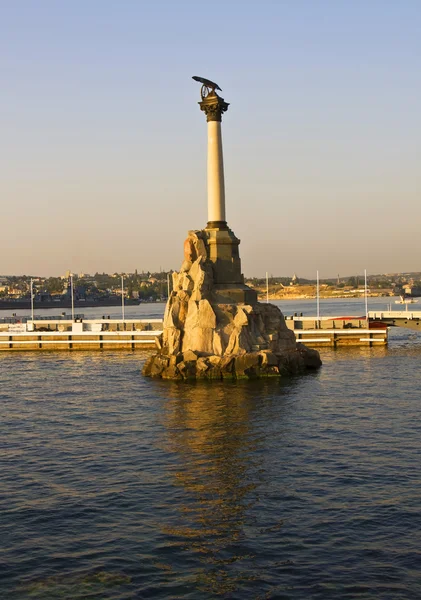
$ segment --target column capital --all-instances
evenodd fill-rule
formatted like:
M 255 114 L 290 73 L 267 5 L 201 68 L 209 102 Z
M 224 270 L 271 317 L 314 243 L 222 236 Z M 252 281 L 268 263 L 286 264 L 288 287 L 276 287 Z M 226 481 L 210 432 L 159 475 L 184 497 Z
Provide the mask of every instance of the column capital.
M 225 102 L 224 99 L 217 95 L 216 92 L 212 91 L 199 103 L 200 109 L 205 113 L 207 118 L 207 122 L 214 121 L 222 122 L 222 114 L 228 110 L 229 103 Z

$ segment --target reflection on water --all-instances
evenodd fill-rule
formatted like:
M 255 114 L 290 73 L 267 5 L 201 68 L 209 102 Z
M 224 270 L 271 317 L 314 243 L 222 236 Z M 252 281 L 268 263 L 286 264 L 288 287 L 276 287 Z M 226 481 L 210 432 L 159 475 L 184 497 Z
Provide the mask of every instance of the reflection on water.
M 282 405 L 282 394 L 289 395 L 294 387 L 294 380 L 285 384 L 269 381 L 252 385 L 247 382 L 211 385 L 202 383 L 157 385 L 158 394 L 165 398 L 163 417 L 165 451 L 178 455 L 180 467 L 173 473 L 175 484 L 185 491 L 185 502 L 178 506 L 178 513 L 173 522 L 162 522 L 161 531 L 179 542 L 181 549 L 198 556 L 201 566 L 195 575 L 196 585 L 204 591 L 220 595 L 229 594 L 251 582 L 258 580 L 261 563 L 256 558 L 254 545 L 258 537 L 278 535 L 283 524 L 281 511 L 270 515 L 259 514 L 258 508 L 269 484 L 267 473 L 267 439 L 258 415 L 265 411 L 270 411 L 270 404 L 274 399 Z M 283 410 L 287 411 L 291 406 L 286 403 Z

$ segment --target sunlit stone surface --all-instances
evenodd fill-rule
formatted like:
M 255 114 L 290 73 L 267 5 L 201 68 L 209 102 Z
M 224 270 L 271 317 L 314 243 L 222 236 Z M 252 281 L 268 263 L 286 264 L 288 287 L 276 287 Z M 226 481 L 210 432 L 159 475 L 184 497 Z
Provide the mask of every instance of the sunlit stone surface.
M 164 319 L 164 328 L 161 351 L 147 360 L 143 369 L 143 375 L 168 379 L 224 379 L 255 378 L 293 374 L 320 367 L 321 363 L 318 352 L 296 343 L 294 332 L 287 330 L 282 313 L 276 306 L 257 302 L 256 292 L 243 283 L 238 248 L 239 239 L 235 243 L 236 256 L 230 256 L 231 249 L 223 256 L 211 256 L 211 241 L 214 230 L 205 229 L 201 231 L 191 231 L 184 244 L 185 259 L 179 272 L 173 273 L 173 290 L 167 304 Z

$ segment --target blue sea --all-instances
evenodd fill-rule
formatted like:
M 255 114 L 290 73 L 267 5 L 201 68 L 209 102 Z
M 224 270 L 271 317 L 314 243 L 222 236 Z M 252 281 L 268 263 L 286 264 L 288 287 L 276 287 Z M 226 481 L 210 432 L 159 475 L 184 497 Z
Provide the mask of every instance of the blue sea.
M 0 353 L 0 597 L 9 600 L 231 599 L 235 600 L 374 599 L 421 599 L 421 335 L 406 329 L 392 329 L 388 347 L 321 349 L 323 367 L 317 372 L 292 379 L 230 383 L 183 383 L 144 379 L 140 373 L 147 352 L 86 352 Z M 321 301 L 321 315 L 364 315 L 364 300 Z M 308 316 L 316 314 L 315 300 L 277 303 L 287 316 L 297 312 Z M 164 304 L 126 307 L 126 316 L 155 317 L 163 315 Z M 390 299 L 370 299 L 370 309 L 386 309 Z M 87 308 L 86 316 L 102 316 Z M 110 315 L 120 316 L 114 306 Z

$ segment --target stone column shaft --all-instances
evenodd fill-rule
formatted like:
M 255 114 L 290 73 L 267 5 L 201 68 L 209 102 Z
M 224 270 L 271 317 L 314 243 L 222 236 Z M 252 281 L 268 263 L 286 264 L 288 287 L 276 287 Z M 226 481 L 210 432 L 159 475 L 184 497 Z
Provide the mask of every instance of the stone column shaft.
M 224 168 L 223 161 L 222 140 L 221 127 L 222 115 L 228 108 L 229 104 L 225 102 L 223 98 L 219 97 L 214 90 L 210 94 L 203 98 L 199 104 L 202 111 L 206 114 L 208 126 L 208 160 L 207 165 L 208 187 L 208 228 L 226 228 Z
M 208 222 L 226 222 L 225 205 L 225 190 L 221 125 L 221 121 L 212 120 L 208 122 L 208 162 L 207 166 L 208 188 Z

